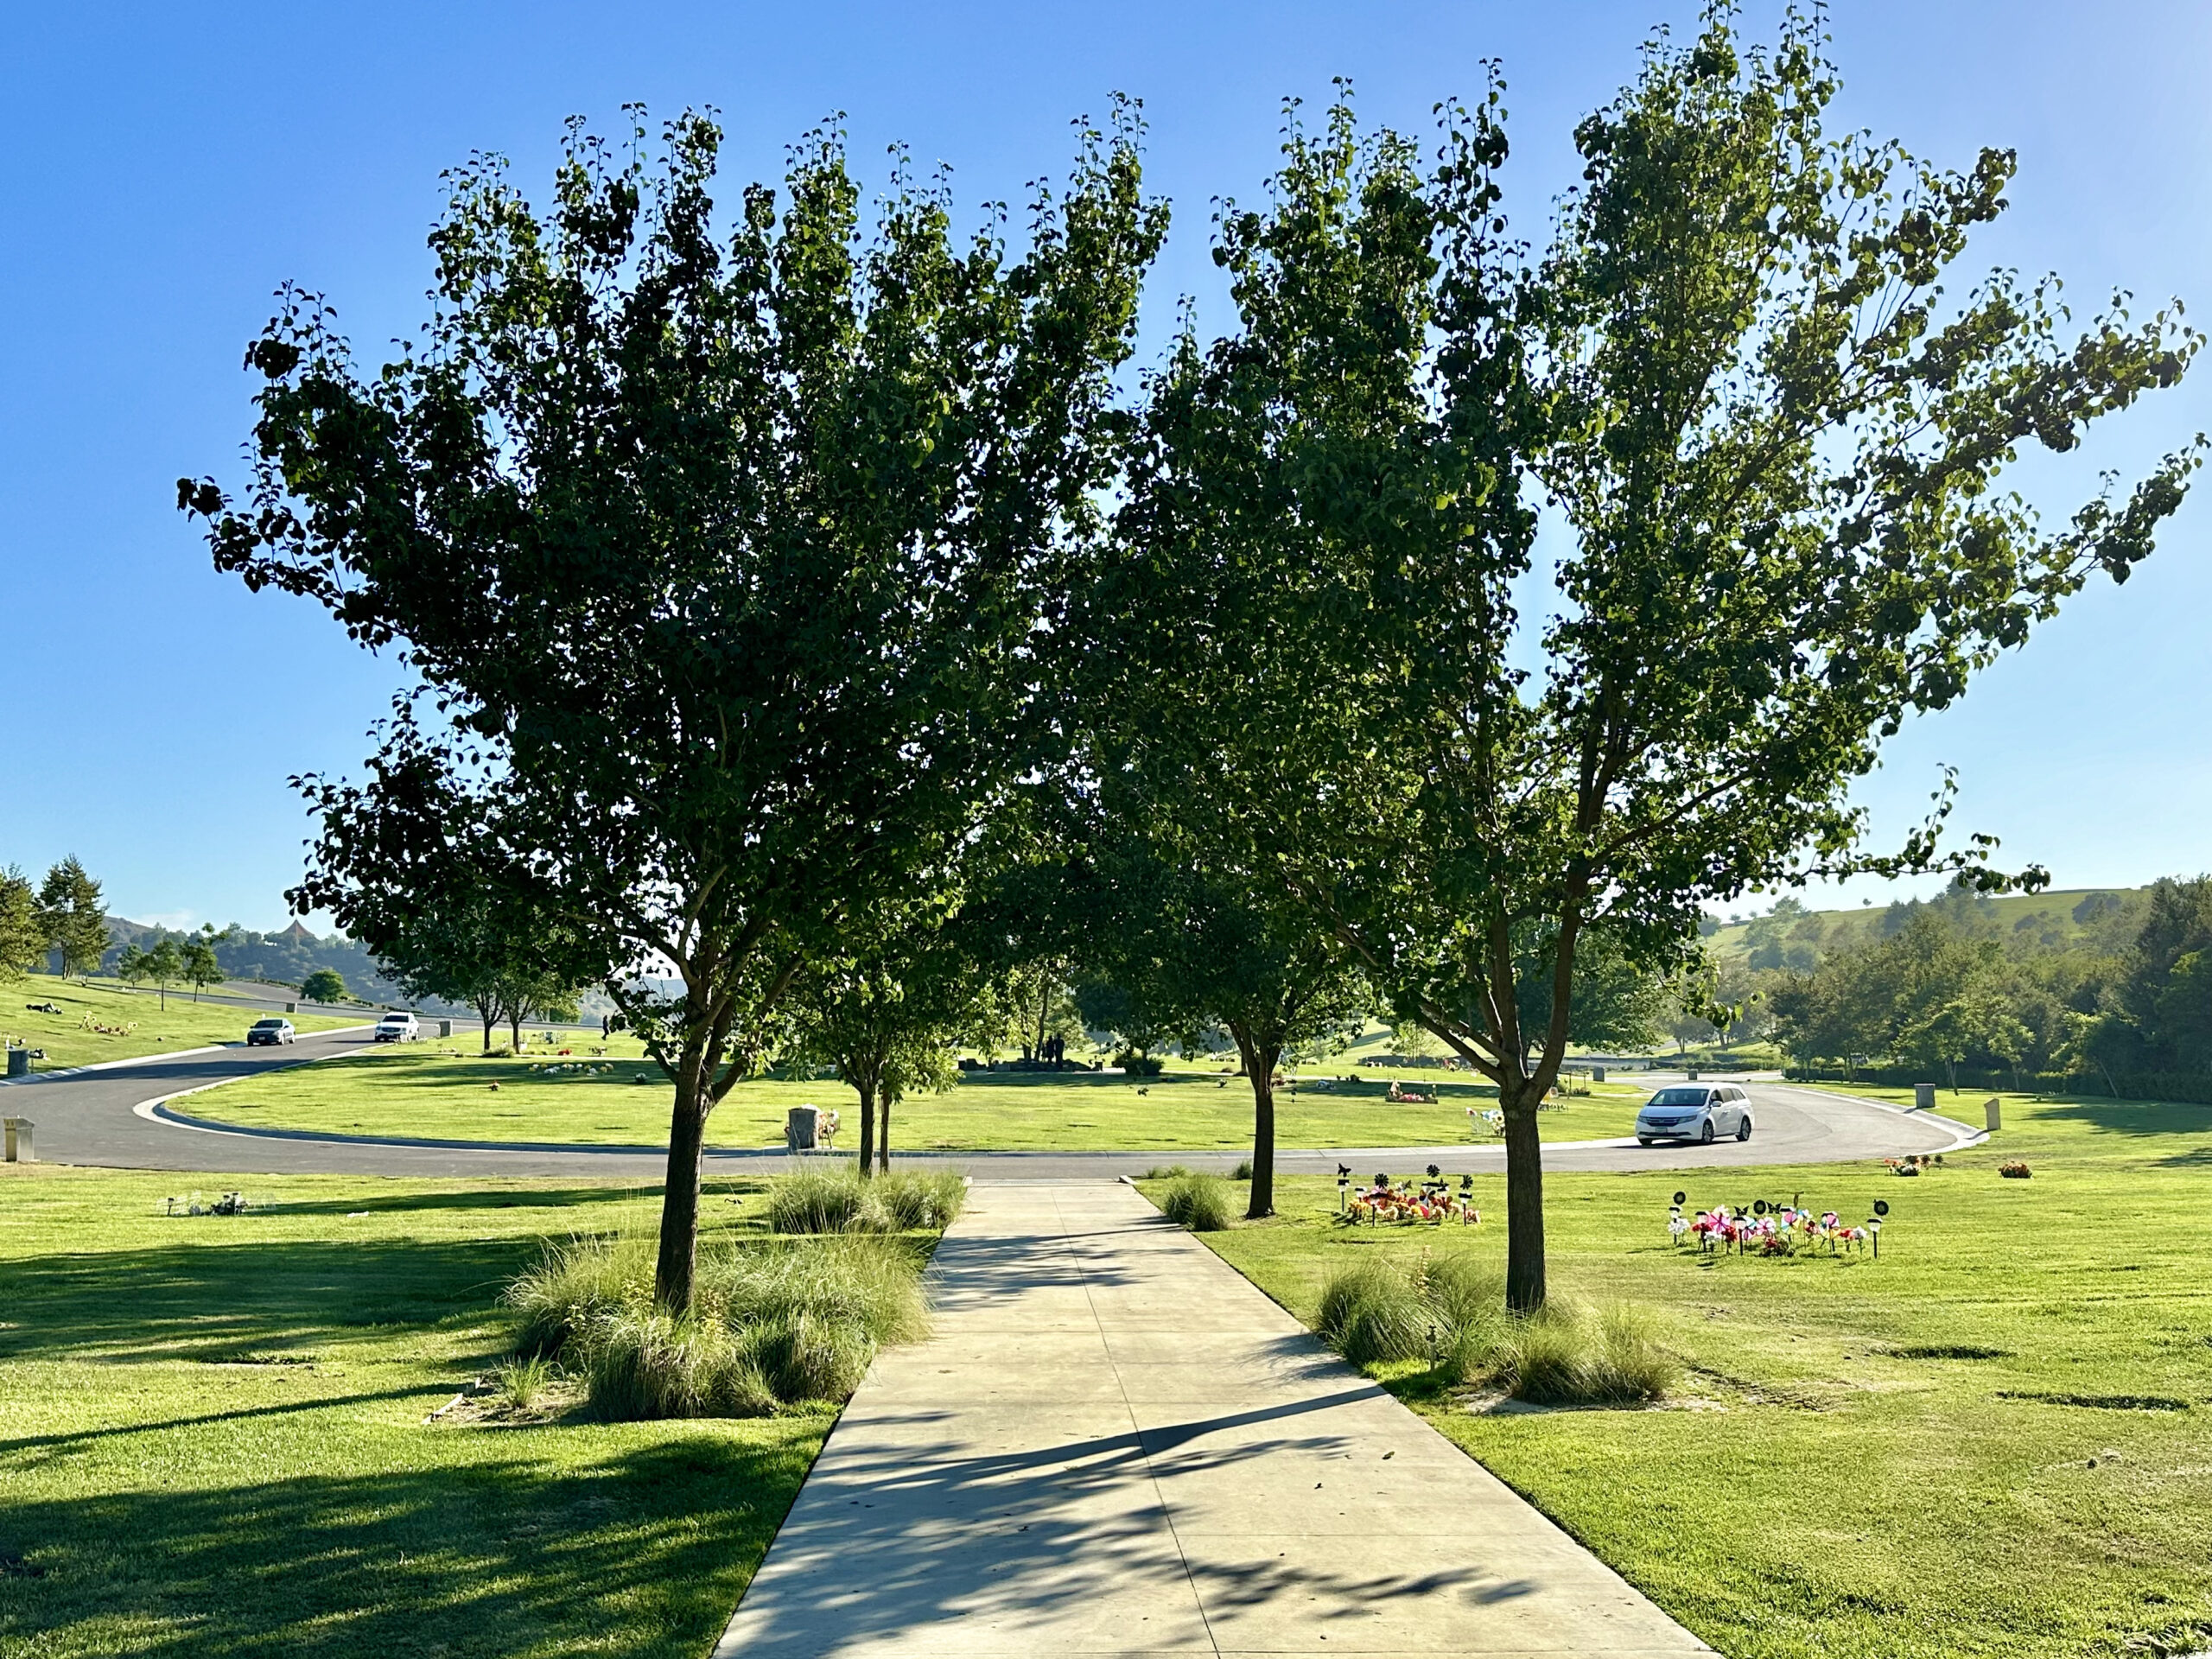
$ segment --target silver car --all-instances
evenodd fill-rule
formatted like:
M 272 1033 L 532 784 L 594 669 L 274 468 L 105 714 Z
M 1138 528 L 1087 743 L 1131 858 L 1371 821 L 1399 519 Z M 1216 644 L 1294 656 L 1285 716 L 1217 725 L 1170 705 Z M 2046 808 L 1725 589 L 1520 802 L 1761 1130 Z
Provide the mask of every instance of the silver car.
M 289 1020 L 276 1017 L 262 1019 L 249 1028 L 245 1039 L 247 1046 L 276 1046 L 290 1044 L 296 1041 L 296 1029 Z
M 1660 1139 L 1710 1143 L 1725 1135 L 1739 1141 L 1750 1140 L 1753 1128 L 1751 1106 L 1745 1090 L 1734 1084 L 1693 1084 L 1662 1088 L 1638 1113 L 1634 1133 L 1639 1145 L 1649 1147 Z

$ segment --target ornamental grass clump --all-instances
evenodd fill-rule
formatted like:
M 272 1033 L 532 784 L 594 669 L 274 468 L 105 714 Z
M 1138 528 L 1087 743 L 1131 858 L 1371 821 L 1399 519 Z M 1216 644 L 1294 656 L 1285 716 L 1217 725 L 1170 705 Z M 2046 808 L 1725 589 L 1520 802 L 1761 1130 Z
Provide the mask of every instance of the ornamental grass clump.
M 869 1185 L 851 1170 L 836 1173 L 804 1172 L 779 1179 L 771 1188 L 767 1207 L 768 1223 L 773 1231 L 787 1234 L 818 1234 L 859 1230 L 881 1230 L 880 1214 L 871 1213 Z
M 966 1181 L 957 1171 L 901 1172 L 865 1179 L 850 1169 L 836 1173 L 804 1172 L 779 1179 L 770 1190 L 768 1213 L 771 1229 L 784 1234 L 873 1233 L 942 1230 L 957 1217 L 965 1200 Z
M 1659 1343 L 1649 1314 L 1618 1303 L 1593 1312 L 1549 1303 L 1536 1314 L 1515 1321 L 1499 1351 L 1498 1378 L 1513 1397 L 1533 1403 L 1569 1405 L 1624 1405 L 1662 1398 L 1680 1377 L 1680 1362 Z
M 1169 1219 L 1198 1233 L 1227 1230 L 1230 1226 L 1233 1215 L 1232 1198 L 1228 1184 L 1217 1175 L 1185 1173 L 1173 1179 L 1164 1190 L 1159 1205 L 1163 1213 Z
M 1503 1275 L 1498 1269 L 1461 1254 L 1427 1257 L 1404 1265 L 1386 1256 L 1367 1256 L 1332 1274 L 1323 1287 L 1315 1317 L 1316 1332 L 1349 1363 L 1366 1367 L 1425 1359 L 1433 1379 L 1449 1384 L 1485 1380 L 1516 1399 L 1543 1404 L 1632 1404 L 1662 1397 L 1680 1376 L 1680 1363 L 1659 1341 L 1648 1315 L 1620 1305 L 1590 1310 L 1555 1298 L 1533 1316 L 1513 1316 L 1504 1307 Z
M 877 1177 L 874 1183 L 876 1196 L 894 1231 L 941 1230 L 957 1218 L 965 1203 L 967 1179 L 955 1170 L 927 1172 L 902 1172 Z
M 716 1319 L 696 1316 L 680 1321 L 656 1310 L 623 1309 L 588 1326 L 578 1356 L 588 1401 L 598 1415 L 617 1421 L 770 1415 L 783 1403 L 733 1331 Z
M 518 1318 L 518 1363 L 549 1368 L 532 1374 L 542 1384 L 554 1364 L 582 1379 L 590 1408 L 610 1420 L 760 1415 L 811 1402 L 840 1402 L 859 1384 L 880 1344 L 919 1339 L 929 1322 L 920 1278 L 927 1250 L 917 1241 L 842 1233 L 823 1237 L 750 1239 L 702 1254 L 690 1315 L 674 1319 L 652 1301 L 654 1248 L 647 1237 L 581 1238 L 547 1246 L 541 1262 L 513 1281 L 505 1299 Z M 925 1182 L 906 1203 L 910 1213 L 938 1213 L 951 1201 L 940 1185 Z
M 649 1300 L 654 1262 L 652 1242 L 644 1237 L 577 1237 L 563 1245 L 547 1242 L 538 1264 L 519 1275 L 506 1289 L 503 1300 L 518 1317 L 518 1351 L 524 1357 L 550 1358 L 561 1354 L 590 1324 L 628 1306 L 643 1307 Z
M 1414 1276 L 1387 1258 L 1370 1256 L 1332 1275 L 1323 1288 L 1316 1325 L 1323 1338 L 1349 1362 L 1359 1366 L 1412 1359 L 1426 1352 L 1428 1330 L 1433 1317 Z

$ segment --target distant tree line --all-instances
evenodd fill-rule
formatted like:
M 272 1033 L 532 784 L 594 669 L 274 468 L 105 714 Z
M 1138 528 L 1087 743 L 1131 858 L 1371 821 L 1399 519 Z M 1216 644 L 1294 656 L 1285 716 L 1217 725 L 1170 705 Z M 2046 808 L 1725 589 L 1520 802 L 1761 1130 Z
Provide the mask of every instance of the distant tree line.
M 105 913 L 103 886 L 72 855 L 59 861 L 37 882 L 13 866 L 0 871 L 0 980 L 46 970 L 79 979 L 106 973 L 129 984 L 154 986 L 165 1000 L 170 987 L 189 986 L 195 997 L 228 980 L 251 981 L 299 989 L 312 1001 L 346 1001 L 357 994 L 374 1001 L 402 995 L 399 980 L 360 943 L 340 935 L 320 938 L 296 923 L 282 931 L 262 933 L 232 925 L 219 931 L 210 924 L 193 931 L 141 924 Z M 547 1008 L 531 1008 L 531 1016 L 571 1005 L 557 996 Z
M 1808 1065 L 1918 1068 L 1934 1080 L 1955 1082 L 1961 1073 L 2020 1079 L 2072 1074 L 2092 1077 L 2115 1091 L 2122 1077 L 2212 1073 L 2212 878 L 2164 879 L 2135 894 L 2092 893 L 2074 909 L 2072 931 L 2049 929 L 2031 914 L 2008 925 L 1986 898 L 1956 887 L 1930 903 L 1892 906 L 1869 931 L 1804 960 L 1807 914 L 1784 912 L 1767 938 L 1791 953 L 1783 965 L 1746 969 L 1745 988 L 1763 1004 L 1774 1036 L 1795 1061 Z

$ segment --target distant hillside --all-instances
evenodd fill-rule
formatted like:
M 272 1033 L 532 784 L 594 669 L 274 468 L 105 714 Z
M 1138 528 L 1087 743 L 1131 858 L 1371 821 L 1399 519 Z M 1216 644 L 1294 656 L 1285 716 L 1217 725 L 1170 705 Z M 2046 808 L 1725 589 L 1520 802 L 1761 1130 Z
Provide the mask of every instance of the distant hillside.
M 271 982 L 296 987 L 312 972 L 327 968 L 338 972 L 353 995 L 371 1002 L 405 1002 L 404 992 L 385 977 L 365 946 L 338 933 L 319 938 L 296 921 L 281 932 L 262 933 L 239 930 L 216 943 L 216 956 L 226 975 L 234 979 Z M 123 946 L 133 944 L 146 950 L 163 937 L 181 940 L 192 935 L 111 915 L 107 918 L 112 945 L 102 962 L 103 971 L 111 972 Z
M 1891 935 L 1902 928 L 1923 901 L 1902 901 L 1887 906 L 1808 912 L 1786 899 L 1767 914 L 1723 925 L 1707 938 L 1707 949 L 1723 966 L 1809 969 L 1825 954 Z M 2145 888 L 2049 890 L 2040 893 L 1985 897 L 1951 891 L 1927 903 L 1950 907 L 1993 937 L 2019 937 L 2050 949 L 2078 943 L 2091 931 L 2137 907 Z

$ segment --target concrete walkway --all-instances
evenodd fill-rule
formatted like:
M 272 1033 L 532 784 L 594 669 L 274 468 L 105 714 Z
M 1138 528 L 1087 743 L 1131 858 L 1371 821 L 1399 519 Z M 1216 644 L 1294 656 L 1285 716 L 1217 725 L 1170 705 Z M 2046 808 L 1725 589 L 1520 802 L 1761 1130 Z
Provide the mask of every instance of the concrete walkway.
M 838 1424 L 716 1651 L 717 1659 L 814 1659 L 814 1656 L 1410 1654 L 1659 1656 L 1711 1651 L 1382 1389 L 1341 1364 L 1293 1319 L 1127 1185 L 978 1185 L 931 1268 L 938 1319 L 931 1341 L 881 1354 Z

